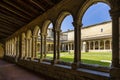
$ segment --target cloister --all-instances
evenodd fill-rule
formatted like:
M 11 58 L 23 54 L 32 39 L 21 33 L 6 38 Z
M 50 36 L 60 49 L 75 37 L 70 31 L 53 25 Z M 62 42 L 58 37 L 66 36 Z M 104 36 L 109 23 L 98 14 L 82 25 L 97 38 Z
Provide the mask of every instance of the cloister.
M 60 2 L 50 9 L 49 9 L 43 13 L 44 14 L 38 16 L 27 24 L 23 26 L 18 30 L 12 34 L 8 36 L 5 40 L 1 42 L 2 47 L 4 51 L 1 53 L 4 53 L 3 59 L 14 63 L 18 65 L 39 73 L 60 80 L 120 80 L 120 29 L 120 1 L 118 0 L 61 0 Z M 109 13 L 111 17 L 112 21 L 111 20 L 112 28 L 112 36 L 108 38 L 106 38 L 102 40 L 97 39 L 95 40 L 82 40 L 81 36 L 82 18 L 87 9 L 91 6 L 100 2 L 101 2 L 107 4 L 111 9 Z M 102 50 L 107 50 L 112 51 L 112 66 L 110 67 L 105 67 L 99 66 L 89 65 L 82 63 L 81 62 L 81 50 L 87 51 Z M 60 40 L 61 24 L 64 19 L 67 15 L 72 15 L 73 19 L 72 23 L 74 27 L 74 41 L 66 44 L 67 43 L 62 43 L 62 45 L 61 46 Z M 63 52 L 65 50 L 75 50 L 73 51 L 74 55 L 74 58 L 72 63 L 68 63 L 62 62 L 60 60 L 60 52 L 62 48 Z M 53 39 L 48 39 L 48 32 L 47 34 L 48 26 L 52 23 L 53 25 L 52 29 L 53 35 Z M 51 50 L 53 54 L 53 59 L 51 60 L 47 60 L 45 59 L 47 51 L 47 50 L 50 51 Z M 40 57 L 38 58 L 36 53 L 40 53 Z M 67 46 L 66 49 L 62 47 Z M 40 44 L 38 46 L 37 42 L 38 43 Z M 80 47 L 83 46 L 83 48 Z

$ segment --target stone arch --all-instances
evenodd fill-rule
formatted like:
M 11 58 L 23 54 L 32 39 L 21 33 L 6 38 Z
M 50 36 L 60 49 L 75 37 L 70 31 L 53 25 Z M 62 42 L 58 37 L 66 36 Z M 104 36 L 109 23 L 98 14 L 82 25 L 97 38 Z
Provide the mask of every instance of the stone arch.
M 43 25 L 42 28 L 42 32 L 43 34 L 47 34 L 47 30 L 49 25 L 51 24 L 49 23 L 53 23 L 49 20 L 46 20 Z
M 32 37 L 32 33 L 31 30 L 28 30 L 26 36 L 27 39 L 30 39 Z
M 73 17 L 72 13 L 71 13 L 67 11 L 62 11 L 59 15 L 56 21 L 55 28 L 55 29 L 59 31 L 61 26 L 61 24 L 65 17 L 69 15 L 72 15 L 73 18 L 75 17 Z M 73 20 L 74 20 L 75 19 L 73 19 Z
M 111 5 L 109 1 L 107 0 L 87 0 L 82 6 L 81 8 L 80 6 L 80 8 L 77 15 L 77 23 L 82 23 L 82 19 L 84 14 L 90 6 L 91 6 L 96 3 L 101 2 L 105 3 L 105 4 L 109 5 L 110 8 L 111 6 Z
M 22 39 L 23 41 L 26 37 L 25 33 L 22 33 Z
M 35 26 L 33 33 L 33 36 L 38 36 L 38 31 L 39 33 L 40 27 L 39 26 Z

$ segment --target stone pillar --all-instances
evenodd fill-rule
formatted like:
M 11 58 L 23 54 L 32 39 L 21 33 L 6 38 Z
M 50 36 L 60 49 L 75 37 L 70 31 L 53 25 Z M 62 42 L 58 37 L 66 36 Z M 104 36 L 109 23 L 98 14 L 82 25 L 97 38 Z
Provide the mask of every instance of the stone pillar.
M 41 33 L 40 32 L 41 38 L 41 46 L 40 59 L 40 63 L 43 59 L 44 47 L 44 35 Z
M 28 53 L 27 49 L 28 51 L 28 45 L 27 47 L 28 42 L 27 44 L 27 39 L 25 39 L 25 58 L 26 60 L 28 56 L 27 52 Z
M 35 36 L 32 36 L 32 55 L 31 59 L 34 59 L 35 58 L 34 54 L 35 56 Z
M 57 60 L 61 59 L 60 58 L 60 32 L 62 31 L 57 31 Z
M 81 62 L 81 58 L 80 60 L 81 56 L 81 46 L 80 48 L 81 44 L 81 29 L 82 25 L 78 23 L 74 22 L 73 21 L 74 31 L 75 31 L 74 34 L 74 42 L 75 46 L 74 51 L 74 61 L 72 65 L 72 69 L 77 69 L 79 66 L 79 62 Z
M 70 43 L 70 50 L 72 50 L 72 43 Z
M 16 57 L 16 40 L 15 38 L 14 45 L 14 54 Z M 23 58 L 22 53 L 21 55 L 22 60 Z M 20 43 L 22 44 L 22 42 Z M 22 47 L 22 45 L 20 46 Z
M 64 42 L 64 51 L 66 51 L 66 44 Z
M 17 62 L 21 57 L 21 53 L 22 54 L 21 50 L 22 46 L 21 48 L 22 43 L 21 40 L 21 36 L 18 36 L 17 39 L 16 48 L 17 46 L 16 51 L 17 52 L 16 55 L 15 61 Z
M 9 53 L 8 53 L 10 57 L 10 40 L 9 42 Z
M 22 49 L 22 54 L 21 59 L 23 59 L 25 55 L 25 51 L 24 53 L 25 49 L 24 45 L 25 47 L 24 40 L 23 38 L 22 40 L 21 49 L 22 47 L 21 51 Z M 15 46 L 16 48 L 16 45 Z
M 93 41 L 93 50 L 95 50 L 95 41 Z
M 83 52 L 86 52 L 86 42 L 83 42 Z
M 10 40 L 10 56 L 12 56 L 12 42 Z
M 43 40 L 44 44 L 44 54 L 43 52 L 44 56 L 42 57 L 46 58 L 46 35 L 44 35 L 44 42 Z
M 32 58 L 32 38 L 30 38 L 30 53 L 29 57 Z
M 100 39 L 98 42 L 98 50 L 100 50 Z
M 106 48 L 106 43 L 105 45 L 106 41 L 105 39 L 104 42 L 104 51 Z
M 112 40 L 110 40 L 110 50 L 112 50 Z
M 70 52 L 70 50 L 69 43 L 67 44 L 68 46 L 68 52 Z
M 36 35 L 34 38 L 34 48 L 35 46 L 34 51 L 35 51 L 34 54 L 34 58 L 38 57 L 37 56 L 37 41 L 38 37 Z
M 88 41 L 89 47 L 89 51 L 91 49 L 90 42 L 91 41 Z
M 120 57 L 119 59 L 120 51 L 120 42 L 119 44 L 120 40 L 119 42 L 120 38 L 120 23 L 119 25 L 120 21 L 120 10 L 117 10 L 117 7 L 115 11 L 111 10 L 113 11 L 109 11 L 111 12 L 112 22 L 112 66 L 115 67 L 119 67 L 120 63 L 119 65 Z M 117 5 L 119 3 L 116 3 L 116 7 Z
M 62 48 L 62 52 L 64 49 L 64 44 L 61 44 Z
M 30 58 L 30 39 L 27 39 L 27 44 L 28 42 L 27 46 L 28 48 L 27 49 L 28 53 L 26 54 L 28 54 L 28 58 Z
M 114 7 L 114 9 L 113 7 L 111 11 L 110 11 L 112 19 L 112 67 L 110 71 L 110 75 L 112 79 L 113 80 L 119 80 L 120 78 L 120 74 L 119 76 L 120 72 L 120 5 L 119 0 L 115 0 L 113 1 Z
M 57 31 L 54 29 L 56 28 L 53 29 L 54 35 L 54 50 L 53 61 L 51 63 L 53 66 L 56 62 L 57 64 L 57 56 L 56 53 L 57 55 L 56 50 L 57 52 L 56 48 L 57 50 L 56 46 L 57 48 L 56 41 L 57 43 L 56 39 Z

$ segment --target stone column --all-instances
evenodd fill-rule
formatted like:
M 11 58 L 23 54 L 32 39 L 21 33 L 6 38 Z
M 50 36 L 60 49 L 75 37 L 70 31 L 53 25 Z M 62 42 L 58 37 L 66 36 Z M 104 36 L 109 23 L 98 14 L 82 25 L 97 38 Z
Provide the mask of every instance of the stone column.
M 41 33 L 40 32 L 41 38 L 41 46 L 40 59 L 40 63 L 43 59 L 44 47 L 44 35 Z
M 25 55 L 25 49 L 24 45 L 25 47 L 24 40 L 23 38 L 21 47 L 22 49 L 22 54 L 21 59 L 23 59 Z M 15 46 L 16 48 L 16 45 Z
M 90 45 L 90 41 L 88 41 L 89 47 L 89 51 L 91 49 Z
M 82 25 L 78 23 L 74 22 L 73 21 L 74 31 L 75 31 L 74 34 L 74 42 L 75 46 L 74 51 L 74 61 L 72 65 L 72 69 L 77 69 L 79 66 L 79 62 L 81 62 L 81 58 L 80 60 L 81 56 L 81 46 L 80 48 L 81 44 L 81 29 Z
M 98 50 L 100 50 L 100 39 L 98 42 Z
M 29 56 L 32 60 L 32 38 L 30 38 L 30 54 Z
M 112 66 L 115 67 L 119 67 L 120 63 L 119 64 L 120 60 L 119 56 L 120 54 L 120 9 L 118 8 L 117 7 L 119 5 L 117 1 L 116 4 L 114 3 L 116 7 L 117 8 L 113 11 L 113 10 L 110 11 L 112 19 Z
M 70 50 L 69 43 L 67 44 L 68 46 L 68 52 L 70 52 Z
M 105 39 L 104 42 L 104 51 L 106 48 L 106 43 L 105 45 L 106 41 Z
M 62 48 L 62 52 L 64 49 L 64 44 L 61 44 Z
M 27 52 L 28 55 L 28 58 L 30 58 L 30 39 L 27 39 L 27 45 L 28 49 L 27 47 L 28 54 Z
M 18 35 L 17 40 L 16 47 L 17 45 L 16 52 L 16 57 L 15 61 L 17 62 L 21 57 L 21 54 L 22 52 L 21 53 L 22 49 L 21 51 L 22 46 L 21 48 L 22 43 L 21 40 L 21 36 L 19 36 Z
M 57 60 L 61 59 L 60 58 L 60 31 L 61 33 L 60 29 L 58 32 L 57 30 Z
M 43 52 L 44 56 L 42 57 L 46 58 L 46 36 L 48 35 L 44 35 L 44 42 L 43 40 L 44 44 L 44 54 Z
M 110 40 L 110 50 L 112 50 L 112 40 Z
M 93 41 L 93 50 L 95 50 L 95 41 Z
M 10 57 L 10 40 L 9 42 L 9 53 L 8 53 Z
M 72 50 L 72 43 L 70 43 L 70 50 Z
M 66 51 L 66 44 L 64 42 L 64 51 Z
M 83 42 L 83 52 L 86 52 L 86 42 Z
M 37 43 L 38 37 L 36 35 L 34 38 L 34 48 L 35 46 L 34 50 L 35 48 L 34 52 L 35 50 L 34 54 L 34 58 L 38 57 L 37 56 Z
M 12 45 L 10 40 L 10 56 L 12 56 Z
M 27 39 L 25 39 L 25 59 L 27 59 L 28 55 L 28 50 L 27 52 L 28 49 L 28 45 L 27 47 L 28 43 Z
M 54 50 L 53 61 L 51 63 L 53 66 L 56 62 L 57 64 L 57 55 L 56 50 L 57 52 L 56 48 L 57 50 L 56 46 L 57 48 L 56 41 L 57 43 L 56 39 L 57 31 L 54 29 L 56 28 L 53 29 L 54 35 Z
M 34 59 L 35 57 L 35 36 L 32 36 L 32 55 L 31 59 Z
M 14 53 L 16 57 L 16 40 L 15 38 L 14 45 Z M 23 54 L 22 52 L 21 57 L 23 59 L 22 53 Z M 22 44 L 22 42 L 20 43 Z M 22 47 L 22 45 L 20 46 Z

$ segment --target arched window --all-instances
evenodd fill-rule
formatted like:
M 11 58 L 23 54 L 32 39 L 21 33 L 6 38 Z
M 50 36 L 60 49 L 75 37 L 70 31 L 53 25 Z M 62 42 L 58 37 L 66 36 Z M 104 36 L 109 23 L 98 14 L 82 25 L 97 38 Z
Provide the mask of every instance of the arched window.
M 59 45 L 60 53 L 59 51 L 60 55 L 60 60 L 62 61 L 69 62 L 73 62 L 74 52 L 73 43 L 74 45 L 74 28 L 72 24 L 73 20 L 72 15 L 68 14 L 69 15 L 64 16 L 64 18 L 62 18 L 60 25 L 61 23 L 61 25 L 59 29 L 60 33 L 59 35 L 60 37 L 60 47 Z
M 108 45 L 109 43 L 108 42 L 105 42 L 105 39 L 108 38 L 108 39 L 112 39 L 112 38 L 109 38 L 109 36 L 107 36 L 109 34 L 112 35 L 112 22 L 111 22 L 111 18 L 110 19 L 109 10 L 110 10 L 110 7 L 106 4 L 101 2 L 98 2 L 98 3 L 92 5 L 85 12 L 82 18 L 82 24 L 83 24 L 82 28 L 81 28 L 81 35 L 82 36 L 81 39 L 83 42 L 92 41 L 89 43 L 91 45 L 89 46 L 91 50 L 85 50 L 86 51 L 86 54 L 81 52 L 82 55 L 81 57 L 82 57 L 82 62 L 87 64 L 96 64 L 100 66 L 109 66 L 110 63 L 107 63 L 107 62 L 103 62 L 103 60 L 110 62 L 111 61 L 111 56 L 112 55 L 111 52 L 108 52 L 108 50 L 106 50 L 106 49 L 110 48 Z M 106 58 L 107 57 L 106 53 L 108 53 L 109 59 L 108 58 Z M 85 49 L 87 48 L 87 44 L 82 47 L 86 47 Z M 109 55 L 110 53 L 111 55 Z M 99 57 L 99 59 L 97 57 Z M 106 56 L 106 57 L 105 57 Z

